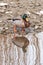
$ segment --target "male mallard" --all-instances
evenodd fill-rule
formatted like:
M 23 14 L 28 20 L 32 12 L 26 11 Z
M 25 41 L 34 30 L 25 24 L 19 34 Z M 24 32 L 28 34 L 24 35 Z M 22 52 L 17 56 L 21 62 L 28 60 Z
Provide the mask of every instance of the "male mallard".
M 22 16 L 15 19 L 9 19 L 7 20 L 12 20 L 12 21 L 14 25 L 13 29 L 14 28 L 13 30 L 15 34 L 17 31 L 17 27 L 19 32 L 20 28 L 21 28 L 21 32 L 25 32 L 25 28 L 31 27 L 30 26 L 30 24 L 27 14 L 23 14 Z

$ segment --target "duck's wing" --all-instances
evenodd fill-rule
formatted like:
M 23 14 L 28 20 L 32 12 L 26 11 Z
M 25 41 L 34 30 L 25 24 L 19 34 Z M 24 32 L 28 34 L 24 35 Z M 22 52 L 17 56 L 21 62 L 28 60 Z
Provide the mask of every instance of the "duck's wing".
M 14 19 L 9 19 L 7 20 L 11 20 L 13 24 L 19 26 L 17 27 L 22 27 L 22 23 L 24 23 L 20 20 L 22 19 L 16 18 Z

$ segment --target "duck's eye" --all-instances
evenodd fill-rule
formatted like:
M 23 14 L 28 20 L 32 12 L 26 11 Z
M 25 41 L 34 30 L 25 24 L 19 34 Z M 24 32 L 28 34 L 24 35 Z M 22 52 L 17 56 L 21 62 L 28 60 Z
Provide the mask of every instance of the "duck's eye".
M 26 19 L 27 23 L 29 20 L 27 17 Z

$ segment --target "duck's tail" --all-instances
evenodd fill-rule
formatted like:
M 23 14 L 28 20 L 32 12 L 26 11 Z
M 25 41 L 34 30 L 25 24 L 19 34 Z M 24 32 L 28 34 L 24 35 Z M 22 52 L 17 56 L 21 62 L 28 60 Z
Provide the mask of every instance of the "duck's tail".
M 19 20 L 21 20 L 17 18 L 13 19 L 10 18 L 6 20 L 13 20 L 11 21 Z

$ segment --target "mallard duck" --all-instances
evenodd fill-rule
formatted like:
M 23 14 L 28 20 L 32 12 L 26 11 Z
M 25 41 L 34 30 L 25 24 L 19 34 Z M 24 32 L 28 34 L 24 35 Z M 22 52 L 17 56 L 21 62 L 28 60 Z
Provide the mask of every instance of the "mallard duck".
M 12 42 L 17 46 L 21 48 L 22 48 L 23 52 L 26 52 L 27 51 L 26 48 L 29 44 L 29 40 L 27 38 L 23 36 L 19 37 L 16 37 L 12 39 Z
M 12 20 L 14 25 L 13 29 L 14 28 L 13 30 L 15 34 L 17 32 L 17 28 L 20 28 L 18 29 L 19 31 L 21 27 L 21 32 L 25 33 L 23 32 L 25 32 L 25 28 L 31 27 L 30 26 L 30 24 L 27 14 L 23 14 L 22 16 L 15 19 L 10 19 L 8 20 Z

